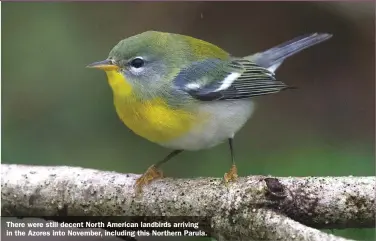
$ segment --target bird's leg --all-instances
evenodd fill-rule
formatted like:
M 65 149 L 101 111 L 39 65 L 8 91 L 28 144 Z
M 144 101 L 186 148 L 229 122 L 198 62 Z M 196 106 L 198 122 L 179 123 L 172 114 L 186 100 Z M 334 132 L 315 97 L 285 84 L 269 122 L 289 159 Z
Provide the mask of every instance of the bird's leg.
M 231 181 L 236 181 L 238 177 L 236 164 L 235 163 L 234 157 L 233 142 L 233 138 L 229 138 L 228 140 L 231 154 L 232 164 L 231 168 L 228 172 L 224 174 L 224 180 L 226 184 Z
M 161 170 L 158 169 L 158 167 L 165 163 L 175 156 L 182 152 L 182 150 L 174 150 L 163 159 L 155 164 L 149 167 L 146 171 L 141 177 L 136 180 L 135 187 L 137 191 L 137 192 L 141 192 L 143 186 L 149 183 L 153 180 L 159 178 L 163 178 L 163 174 Z

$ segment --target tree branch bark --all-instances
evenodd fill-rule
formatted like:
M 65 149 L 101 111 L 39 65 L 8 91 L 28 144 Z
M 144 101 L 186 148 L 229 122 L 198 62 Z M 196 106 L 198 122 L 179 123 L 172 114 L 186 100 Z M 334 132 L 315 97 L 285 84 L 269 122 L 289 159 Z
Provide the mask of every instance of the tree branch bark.
M 222 179 L 216 178 L 174 179 L 168 178 L 156 180 L 144 188 L 142 195 L 136 195 L 133 186 L 139 175 L 133 174 L 123 174 L 67 166 L 52 167 L 1 164 L 1 175 L 2 199 L 1 206 L 2 216 L 80 216 L 204 216 L 211 217 L 212 236 L 218 240 L 311 240 L 347 240 L 320 231 L 314 228 L 336 229 L 347 228 L 375 228 L 375 197 L 376 177 L 280 177 L 276 178 L 255 176 L 243 177 L 228 186 L 224 185 Z

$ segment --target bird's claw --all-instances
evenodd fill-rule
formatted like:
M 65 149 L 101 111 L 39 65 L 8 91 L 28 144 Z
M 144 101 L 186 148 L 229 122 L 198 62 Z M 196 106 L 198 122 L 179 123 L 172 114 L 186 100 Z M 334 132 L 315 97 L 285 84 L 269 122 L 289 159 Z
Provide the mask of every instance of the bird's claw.
M 231 170 L 230 168 L 229 172 L 225 173 L 224 175 L 224 179 L 226 186 L 231 181 L 236 181 L 238 178 L 237 169 L 236 165 L 232 165 Z
M 142 187 L 148 184 L 152 181 L 159 178 L 163 178 L 163 174 L 161 170 L 160 170 L 154 165 L 153 165 L 149 167 L 143 175 L 136 180 L 135 187 L 137 193 L 141 193 L 142 191 Z

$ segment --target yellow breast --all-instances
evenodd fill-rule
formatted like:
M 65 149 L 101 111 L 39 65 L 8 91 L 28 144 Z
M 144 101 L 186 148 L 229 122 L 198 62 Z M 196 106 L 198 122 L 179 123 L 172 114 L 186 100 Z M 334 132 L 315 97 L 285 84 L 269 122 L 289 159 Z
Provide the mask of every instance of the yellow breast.
M 114 97 L 114 102 L 116 109 L 118 115 L 125 125 L 137 134 L 155 143 L 161 143 L 170 141 L 185 134 L 200 120 L 192 113 L 182 110 L 172 109 L 165 101 L 160 98 L 144 101 L 140 101 L 135 98 L 135 94 L 132 90 L 132 86 L 128 84 L 123 75 L 115 71 L 106 71 L 109 83 L 113 91 Z

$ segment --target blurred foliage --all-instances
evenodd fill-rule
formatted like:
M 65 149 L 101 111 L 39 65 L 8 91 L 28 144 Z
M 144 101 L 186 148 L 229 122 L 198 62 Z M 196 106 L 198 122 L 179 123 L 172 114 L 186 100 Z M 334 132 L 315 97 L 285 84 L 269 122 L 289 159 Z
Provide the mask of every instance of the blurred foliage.
M 112 95 L 104 73 L 84 68 L 89 63 L 106 58 L 109 51 L 120 39 L 148 30 L 156 30 L 186 34 L 212 42 L 239 56 L 263 50 L 302 34 L 312 32 L 328 32 L 334 35 L 331 40 L 303 52 L 288 60 L 280 69 L 277 76 L 290 85 L 299 86 L 298 90 L 257 98 L 258 108 L 253 117 L 237 135 L 235 141 L 236 159 L 240 175 L 269 174 L 278 176 L 333 175 L 375 175 L 374 126 L 375 109 L 374 100 L 375 83 L 374 68 L 374 10 L 373 3 L 247 2 L 172 2 L 84 3 L 80 2 L 62 3 L 46 3 L 2 2 L 2 162 L 39 165 L 67 165 L 125 172 L 141 173 L 159 157 L 166 155 L 169 151 L 135 135 L 122 124 L 116 115 L 112 101 Z M 177 177 L 212 176 L 220 177 L 230 168 L 230 155 L 227 146 L 223 144 L 212 149 L 195 152 L 186 152 L 163 167 L 166 175 Z M 335 230 L 334 234 L 361 240 L 375 240 L 374 230 Z

